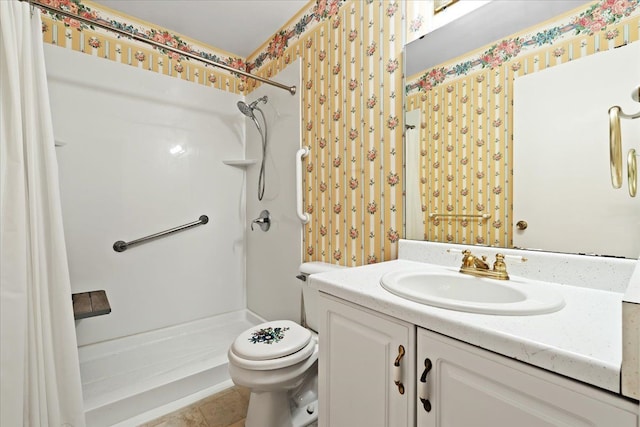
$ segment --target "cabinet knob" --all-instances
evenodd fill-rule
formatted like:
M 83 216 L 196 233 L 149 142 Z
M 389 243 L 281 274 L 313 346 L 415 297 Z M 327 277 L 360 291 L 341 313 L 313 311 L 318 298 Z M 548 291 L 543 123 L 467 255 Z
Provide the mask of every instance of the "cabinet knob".
M 426 358 L 424 363 L 425 368 L 420 378 L 418 386 L 418 396 L 420 401 L 423 405 L 424 410 L 427 412 L 431 412 L 431 404 L 428 397 L 429 397 L 427 379 L 428 374 L 432 368 L 432 363 L 429 358 Z
M 401 382 L 402 378 L 402 374 L 401 363 L 400 363 L 405 354 L 405 349 L 401 344 L 398 349 L 398 355 L 395 360 L 393 365 L 394 375 L 394 382 L 397 387 L 400 394 L 403 395 L 405 390 L 403 383 Z

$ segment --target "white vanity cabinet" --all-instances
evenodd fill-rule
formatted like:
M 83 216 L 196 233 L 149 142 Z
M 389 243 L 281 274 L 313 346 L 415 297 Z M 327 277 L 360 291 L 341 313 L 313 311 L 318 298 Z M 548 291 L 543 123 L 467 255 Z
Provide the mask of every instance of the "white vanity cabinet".
M 320 313 L 319 396 L 319 427 L 413 427 L 526 427 L 565 426 L 638 427 L 638 404 L 597 388 L 439 334 L 324 293 L 320 293 L 319 304 Z M 400 346 L 405 350 L 396 367 Z M 395 380 L 402 384 L 403 394 Z M 425 372 L 425 364 L 431 368 Z
M 324 427 L 399 427 L 415 425 L 415 326 L 399 320 L 321 293 L 319 303 L 320 314 L 319 337 L 319 426 Z
M 418 402 L 417 411 L 417 427 L 507 426 L 530 427 L 555 426 L 571 426 L 634 427 L 638 425 L 637 404 L 595 388 L 439 334 L 417 327 Z M 420 397 L 431 407 L 428 413 Z M 432 367 L 425 375 L 425 364 Z

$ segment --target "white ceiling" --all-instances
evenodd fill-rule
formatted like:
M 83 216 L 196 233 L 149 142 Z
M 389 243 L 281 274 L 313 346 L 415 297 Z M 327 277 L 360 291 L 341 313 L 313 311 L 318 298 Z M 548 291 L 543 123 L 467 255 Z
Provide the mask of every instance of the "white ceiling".
M 299 11 L 308 4 L 310 0 L 94 0 L 94 2 L 129 15 L 149 22 L 217 48 L 242 57 L 248 57 Z

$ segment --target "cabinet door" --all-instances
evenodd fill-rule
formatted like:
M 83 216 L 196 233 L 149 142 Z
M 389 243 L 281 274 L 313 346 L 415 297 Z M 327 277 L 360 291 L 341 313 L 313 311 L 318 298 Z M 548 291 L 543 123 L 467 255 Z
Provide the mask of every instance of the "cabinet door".
M 415 421 L 415 326 L 321 293 L 320 302 L 319 347 L 319 426 L 324 427 L 396 427 L 413 426 Z M 399 358 L 400 345 L 405 354 Z M 396 385 L 394 379 L 396 374 L 400 385 Z
M 420 383 L 425 364 L 433 366 L 426 376 L 426 397 L 432 407 L 428 413 L 420 400 L 422 385 L 418 382 L 417 415 L 417 425 L 421 427 L 485 427 L 516 426 L 521 427 L 570 426 L 635 427 L 637 422 L 637 407 L 624 399 L 598 389 L 514 360 L 435 333 L 418 328 L 417 375 Z

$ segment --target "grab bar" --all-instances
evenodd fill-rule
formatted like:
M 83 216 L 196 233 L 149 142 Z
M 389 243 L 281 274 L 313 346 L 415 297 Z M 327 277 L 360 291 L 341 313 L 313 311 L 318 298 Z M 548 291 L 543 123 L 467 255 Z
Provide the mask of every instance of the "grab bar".
M 196 226 L 201 225 L 207 224 L 209 220 L 208 216 L 204 215 L 201 215 L 198 220 L 190 223 L 186 224 L 170 229 L 153 234 L 148 236 L 133 240 L 129 242 L 120 241 L 116 241 L 113 245 L 114 251 L 119 252 L 123 252 L 132 246 L 154 239 L 161 237 Z
M 310 152 L 310 148 L 305 146 L 298 150 L 296 154 L 296 205 L 297 215 L 303 224 L 308 223 L 310 219 L 310 215 L 303 211 L 302 188 L 302 159 L 307 156 Z

